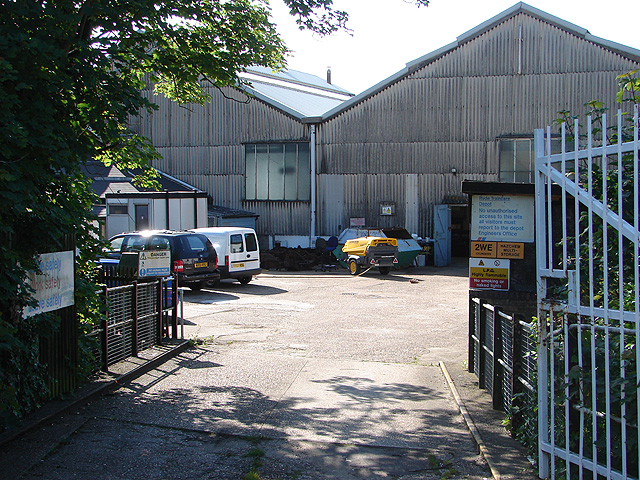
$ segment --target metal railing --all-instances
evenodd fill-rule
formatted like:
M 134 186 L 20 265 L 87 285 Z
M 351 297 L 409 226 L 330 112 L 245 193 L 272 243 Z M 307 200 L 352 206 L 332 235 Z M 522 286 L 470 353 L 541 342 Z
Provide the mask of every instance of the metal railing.
M 479 386 L 491 395 L 493 408 L 508 413 L 518 412 L 511 417 L 514 428 L 528 420 L 526 416 L 535 416 L 536 392 L 534 387 L 536 380 L 536 343 L 534 337 L 535 327 L 515 315 L 508 315 L 497 306 L 492 305 L 479 298 L 470 297 L 468 370 L 478 376 Z
M 105 285 L 100 293 L 106 301 L 107 312 L 99 328 L 89 334 L 98 340 L 99 349 L 95 352 L 103 371 L 107 371 L 108 367 L 128 357 L 137 356 L 140 351 L 162 343 L 163 339 L 178 338 L 177 308 L 178 294 L 177 285 L 173 277 L 156 279 L 147 281 L 139 281 L 123 275 L 116 275 L 112 273 L 104 277 Z

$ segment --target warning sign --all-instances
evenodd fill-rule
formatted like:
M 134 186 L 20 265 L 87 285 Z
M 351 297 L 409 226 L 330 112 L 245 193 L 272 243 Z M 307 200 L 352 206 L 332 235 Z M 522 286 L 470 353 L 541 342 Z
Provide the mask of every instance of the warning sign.
M 475 289 L 505 290 L 509 290 L 510 266 L 510 260 L 495 259 L 470 258 L 469 265 L 470 288 Z

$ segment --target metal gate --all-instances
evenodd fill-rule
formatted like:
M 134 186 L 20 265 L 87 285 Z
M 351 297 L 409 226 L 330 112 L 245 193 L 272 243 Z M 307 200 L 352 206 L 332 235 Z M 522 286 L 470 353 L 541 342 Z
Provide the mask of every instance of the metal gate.
M 618 112 L 616 125 L 609 127 L 606 116 L 588 119 L 583 132 L 577 120 L 573 125 L 563 125 L 560 137 L 561 153 L 551 155 L 552 140 L 551 129 L 535 131 L 536 183 L 536 228 L 538 308 L 538 432 L 540 477 L 571 479 L 637 479 L 640 436 L 638 428 L 640 361 L 640 350 L 636 344 L 640 337 L 639 290 L 639 168 L 638 111 L 636 107 L 632 121 Z

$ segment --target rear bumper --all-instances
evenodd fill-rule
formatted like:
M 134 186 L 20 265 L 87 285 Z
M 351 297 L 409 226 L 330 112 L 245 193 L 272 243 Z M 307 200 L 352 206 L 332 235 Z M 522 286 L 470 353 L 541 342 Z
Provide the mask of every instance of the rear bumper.
M 219 267 L 220 273 L 220 278 L 225 279 L 229 278 L 236 279 L 252 276 L 258 275 L 262 272 L 261 268 L 248 269 L 244 270 L 237 270 L 230 273 L 228 267 L 223 266 Z
M 218 271 L 213 273 L 195 274 L 190 275 L 178 274 L 178 285 L 186 285 L 204 282 L 213 282 L 217 281 L 222 277 Z

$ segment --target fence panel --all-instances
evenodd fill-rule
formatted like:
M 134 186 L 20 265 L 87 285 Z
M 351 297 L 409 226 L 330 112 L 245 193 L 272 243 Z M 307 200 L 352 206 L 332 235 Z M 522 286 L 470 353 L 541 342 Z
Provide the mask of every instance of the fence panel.
M 128 357 L 135 356 L 140 351 L 162 343 L 163 338 L 177 338 L 177 310 L 176 305 L 177 287 L 172 278 L 139 282 L 129 275 L 124 275 L 111 265 L 107 265 L 102 279 L 105 283 L 102 293 L 107 304 L 107 314 L 100 328 L 92 332 L 91 336 L 99 340 L 100 347 L 96 357 L 101 359 L 102 369 L 106 371 L 108 367 Z
M 536 393 L 534 386 L 536 375 L 536 343 L 532 335 L 533 329 L 532 325 L 504 312 L 497 306 L 492 305 L 481 299 L 472 297 L 470 301 L 469 340 L 470 349 L 468 370 L 479 377 L 479 387 L 484 389 L 491 395 L 494 408 L 513 414 L 512 421 L 513 429 L 524 423 L 536 425 L 535 413 Z

